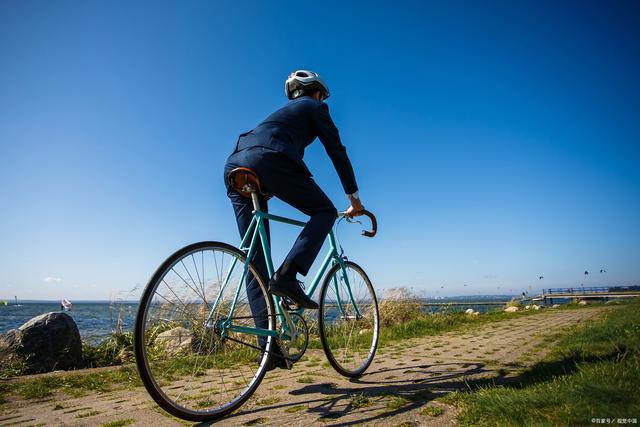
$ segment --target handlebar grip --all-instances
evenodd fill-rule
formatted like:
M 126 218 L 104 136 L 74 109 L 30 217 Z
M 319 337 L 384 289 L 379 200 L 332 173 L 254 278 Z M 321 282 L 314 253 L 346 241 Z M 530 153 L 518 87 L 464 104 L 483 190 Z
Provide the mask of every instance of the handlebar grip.
M 377 221 L 375 216 L 370 212 L 366 210 L 362 210 L 361 213 L 369 218 L 371 222 L 371 226 L 372 226 L 370 231 L 364 230 L 362 231 L 362 235 L 370 238 L 375 236 L 377 232 Z

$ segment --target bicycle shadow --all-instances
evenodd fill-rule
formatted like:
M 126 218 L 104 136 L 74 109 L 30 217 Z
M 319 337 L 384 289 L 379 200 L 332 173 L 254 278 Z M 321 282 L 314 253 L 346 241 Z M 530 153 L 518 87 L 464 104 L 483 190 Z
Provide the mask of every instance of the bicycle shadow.
M 305 415 L 316 414 L 318 419 L 330 425 L 348 425 L 362 424 L 395 416 L 413 410 L 438 397 L 451 392 L 469 387 L 470 377 L 486 377 L 483 381 L 498 381 L 506 374 L 498 372 L 493 368 L 487 368 L 485 364 L 480 362 L 453 362 L 433 364 L 419 364 L 375 371 L 368 374 L 359 379 L 350 380 L 354 387 L 342 386 L 328 382 L 307 385 L 301 388 L 289 391 L 289 395 L 296 396 L 312 395 L 308 400 L 289 402 L 242 410 L 224 418 L 234 424 L 234 419 L 252 414 L 258 419 L 267 412 L 275 410 L 283 410 L 295 406 L 306 405 Z M 340 421 L 354 411 L 351 397 L 357 394 L 367 396 L 374 404 L 370 407 L 358 408 L 358 419 Z M 391 396 L 403 397 L 408 402 L 396 408 L 388 407 L 382 411 L 378 403 Z M 402 373 L 403 377 L 392 377 L 397 372 Z M 198 425 L 206 426 L 213 423 L 203 423 Z M 382 375 L 387 375 L 387 378 L 377 379 Z

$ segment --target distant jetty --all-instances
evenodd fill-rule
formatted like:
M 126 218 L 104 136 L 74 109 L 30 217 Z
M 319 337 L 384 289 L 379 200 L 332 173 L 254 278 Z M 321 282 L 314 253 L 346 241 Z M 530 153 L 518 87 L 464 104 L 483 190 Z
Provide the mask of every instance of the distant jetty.
M 610 299 L 633 298 L 640 297 L 640 286 L 601 286 L 597 287 L 582 287 L 560 288 L 552 288 L 544 289 L 542 295 L 533 300 L 543 301 L 546 306 L 548 304 L 552 305 L 557 302 L 581 300 L 609 301 Z

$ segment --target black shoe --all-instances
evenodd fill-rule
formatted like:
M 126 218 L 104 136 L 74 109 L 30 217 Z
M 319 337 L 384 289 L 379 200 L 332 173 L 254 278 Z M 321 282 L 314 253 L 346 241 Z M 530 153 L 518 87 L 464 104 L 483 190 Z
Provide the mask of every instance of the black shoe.
M 286 297 L 290 299 L 301 308 L 312 309 L 318 309 L 319 307 L 317 303 L 307 296 L 303 290 L 299 281 L 295 279 L 295 276 L 283 275 L 277 272 L 276 272 L 273 277 L 269 282 L 268 291 L 272 294 L 282 297 Z

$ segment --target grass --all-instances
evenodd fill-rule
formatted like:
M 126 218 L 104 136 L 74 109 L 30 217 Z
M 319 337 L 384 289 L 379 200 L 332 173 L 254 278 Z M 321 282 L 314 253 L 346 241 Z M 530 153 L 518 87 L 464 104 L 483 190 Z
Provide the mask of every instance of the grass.
M 276 396 L 272 396 L 272 397 L 263 398 L 256 401 L 256 405 L 261 406 L 265 406 L 274 404 L 280 402 L 280 398 Z
M 80 396 L 89 391 L 105 392 L 116 388 L 130 388 L 141 385 L 138 375 L 135 369 L 131 364 L 120 368 L 109 371 L 95 372 L 87 374 L 76 374 L 70 373 L 65 375 L 45 376 L 33 380 L 25 381 L 20 381 L 4 384 L 0 384 L 0 401 L 4 401 L 3 396 L 11 394 L 16 394 L 25 399 L 39 399 L 49 396 L 55 391 L 59 391 L 75 397 Z
M 352 408 L 357 409 L 370 406 L 372 404 L 370 399 L 367 395 L 362 393 L 357 393 L 359 394 L 355 394 L 351 395 L 350 399 L 350 403 L 352 407 Z
M 517 383 L 510 385 L 493 385 L 471 384 L 472 391 L 454 393 L 444 400 L 463 408 L 458 420 L 461 425 L 566 425 L 589 424 L 592 418 L 606 418 L 637 417 L 640 411 L 640 302 L 630 302 L 610 311 L 601 320 L 573 330 L 559 339 L 557 345 L 545 359 L 523 374 Z
M 102 427 L 122 427 L 127 426 L 132 424 L 137 420 L 130 418 L 126 419 L 123 419 L 105 423 L 100 426 Z
M 101 412 L 96 410 L 92 410 L 94 411 L 91 411 L 77 415 L 76 418 L 84 418 L 89 417 L 100 414 Z
M 388 403 L 387 401 L 386 408 L 389 410 L 395 410 L 400 408 L 410 403 L 412 401 L 407 398 L 402 396 L 391 396 L 391 398 Z
M 133 361 L 133 332 L 129 331 L 121 334 L 113 334 L 97 345 L 91 345 L 87 342 L 83 342 L 82 351 L 84 366 L 82 367 L 89 368 L 119 365 Z
M 304 410 L 307 409 L 307 406 L 303 405 L 297 405 L 288 408 L 284 410 L 284 412 L 289 413 L 296 413 Z
M 303 377 L 299 377 L 297 380 L 298 383 L 309 384 L 314 382 L 315 380 L 313 377 L 309 376 L 301 376 Z
M 421 410 L 421 414 L 432 417 L 436 417 L 442 415 L 444 411 L 442 410 L 444 409 L 434 406 L 427 406 Z

